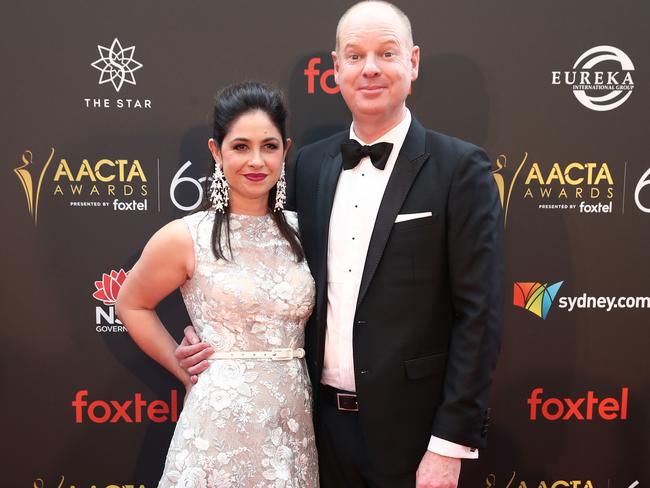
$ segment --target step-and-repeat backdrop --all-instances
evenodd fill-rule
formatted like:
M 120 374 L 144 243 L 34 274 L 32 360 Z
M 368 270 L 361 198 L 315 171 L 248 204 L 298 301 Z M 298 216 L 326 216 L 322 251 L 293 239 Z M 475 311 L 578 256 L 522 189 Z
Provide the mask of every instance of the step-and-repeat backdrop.
M 164 223 L 194 210 L 203 198 L 202 182 L 210 161 L 207 149 L 213 95 L 221 86 L 249 78 L 275 83 L 285 91 L 291 110 L 290 134 L 298 147 L 348 126 L 350 119 L 334 81 L 331 58 L 336 22 L 350 2 L 250 1 L 36 2 L 29 0 L 4 4 L 0 21 L 2 72 L 0 86 L 2 257 L 2 342 L 1 367 L 3 467 L 0 482 L 5 487 L 75 488 L 155 487 L 183 398 L 182 386 L 136 348 L 115 315 L 114 304 L 124 278 L 151 234 Z M 650 235 L 649 3 L 638 1 L 614 3 L 603 0 L 560 2 L 513 1 L 477 2 L 397 1 L 410 17 L 422 55 L 420 74 L 407 104 L 425 126 L 481 144 L 491 155 L 506 217 L 507 283 L 503 348 L 494 383 L 489 447 L 477 461 L 465 462 L 460 486 L 472 488 L 629 488 L 650 486 L 649 454 Z M 178 292 L 160 304 L 158 312 L 178 339 L 188 319 Z

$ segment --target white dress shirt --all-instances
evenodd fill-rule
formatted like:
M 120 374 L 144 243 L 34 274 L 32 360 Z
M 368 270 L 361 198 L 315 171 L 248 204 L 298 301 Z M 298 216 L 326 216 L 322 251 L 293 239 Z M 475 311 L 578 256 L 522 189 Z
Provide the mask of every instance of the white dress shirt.
M 324 360 L 321 382 L 342 390 L 356 392 L 353 353 L 353 325 L 360 285 L 370 240 L 381 201 L 389 179 L 411 123 L 411 112 L 407 108 L 402 121 L 378 139 L 370 142 L 363 141 L 354 133 L 354 123 L 350 129 L 350 137 L 363 145 L 387 142 L 394 144 L 383 171 L 374 167 L 369 157 L 364 157 L 355 168 L 342 171 L 339 177 L 330 218 L 327 270 L 328 284 L 327 324 Z M 442 455 L 459 458 L 478 458 L 478 451 L 432 436 L 428 449 Z

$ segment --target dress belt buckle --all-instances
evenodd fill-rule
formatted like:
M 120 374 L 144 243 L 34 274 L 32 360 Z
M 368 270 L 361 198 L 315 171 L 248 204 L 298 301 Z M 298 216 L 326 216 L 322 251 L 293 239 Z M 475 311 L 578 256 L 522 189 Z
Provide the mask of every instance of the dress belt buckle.
M 357 398 L 356 394 L 336 393 L 337 407 L 338 410 L 343 411 L 357 412 L 359 411 L 358 407 Z M 354 406 L 350 407 L 343 406 L 341 399 L 344 398 L 349 399 Z

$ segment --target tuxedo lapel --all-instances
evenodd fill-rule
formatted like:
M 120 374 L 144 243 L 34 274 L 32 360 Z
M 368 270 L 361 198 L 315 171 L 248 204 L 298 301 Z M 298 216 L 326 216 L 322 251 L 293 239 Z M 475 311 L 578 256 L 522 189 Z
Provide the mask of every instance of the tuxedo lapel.
M 425 151 L 425 130 L 414 118 L 410 127 L 399 154 L 387 185 L 379 208 L 367 253 L 358 296 L 357 305 L 363 300 L 384 251 L 387 241 L 396 218 L 411 187 L 420 169 L 429 156 Z
M 317 241 L 319 243 L 318 256 L 318 277 L 317 288 L 318 292 L 317 301 L 317 313 L 319 317 L 323 306 L 326 305 L 327 277 L 327 257 L 330 217 L 334 199 L 336 188 L 342 165 L 342 158 L 337 144 L 336 149 L 334 153 L 325 155 L 322 163 L 319 178 L 317 193 L 317 212 L 318 224 L 316 228 L 319 229 L 320 234 Z

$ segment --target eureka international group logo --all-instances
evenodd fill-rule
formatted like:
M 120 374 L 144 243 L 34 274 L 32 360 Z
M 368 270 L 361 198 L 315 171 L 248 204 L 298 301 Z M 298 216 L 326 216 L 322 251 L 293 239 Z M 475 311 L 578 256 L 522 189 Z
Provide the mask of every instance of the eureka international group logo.
M 552 85 L 570 85 L 576 98 L 583 106 L 595 111 L 610 111 L 622 105 L 631 96 L 634 86 L 632 75 L 634 66 L 632 61 L 625 52 L 613 46 L 601 45 L 585 51 L 574 64 L 572 70 L 566 71 L 552 71 Z

